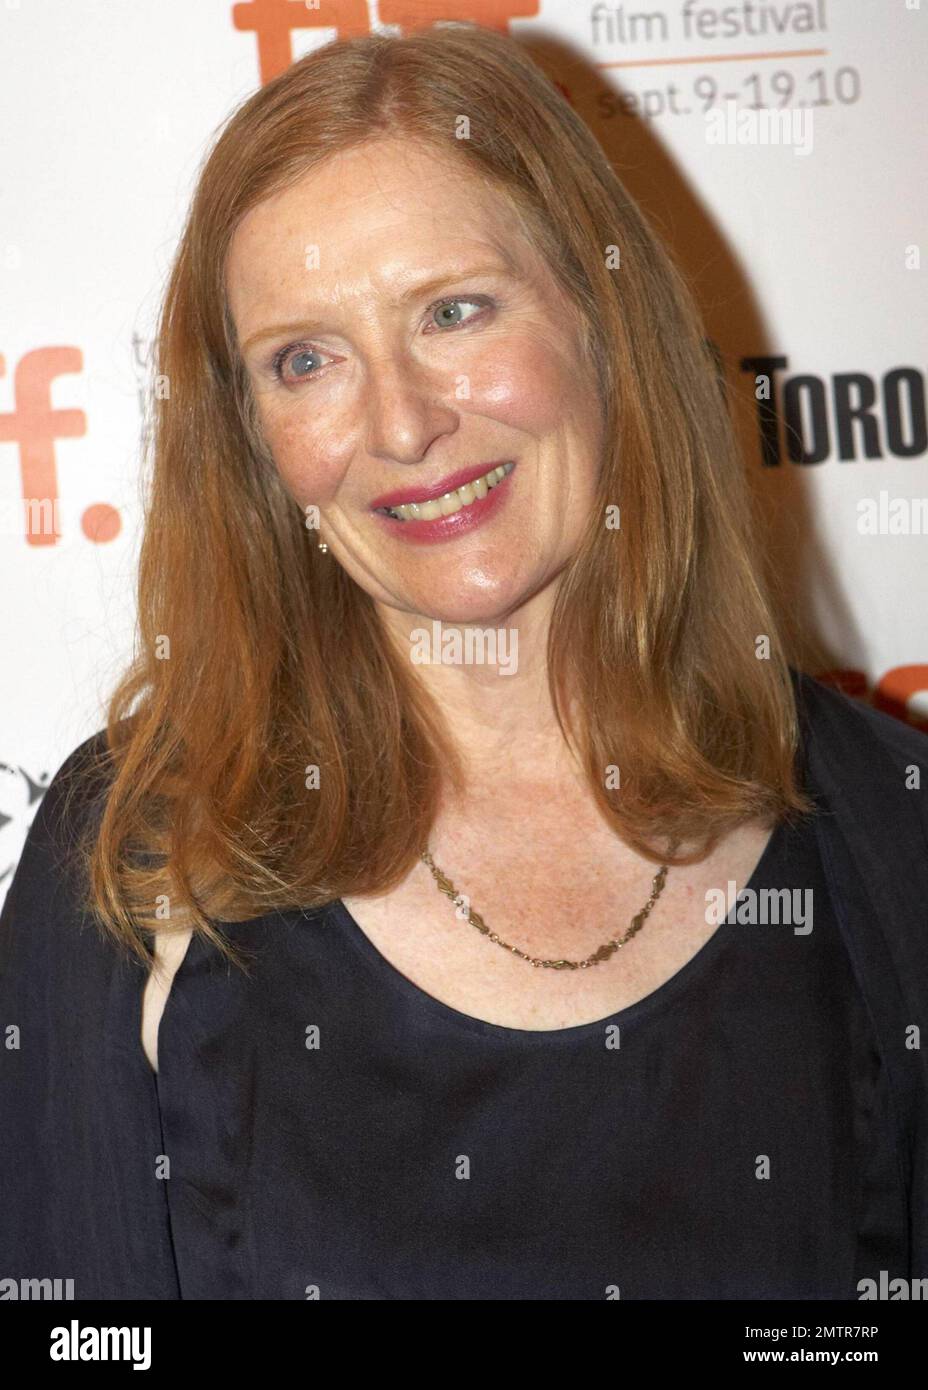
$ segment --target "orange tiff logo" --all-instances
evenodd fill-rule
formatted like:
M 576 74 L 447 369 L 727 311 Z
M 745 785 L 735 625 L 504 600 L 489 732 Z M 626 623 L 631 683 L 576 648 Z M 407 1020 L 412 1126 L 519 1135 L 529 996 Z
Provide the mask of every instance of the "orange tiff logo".
M 36 546 L 56 544 L 60 534 L 57 518 L 58 496 L 55 439 L 80 437 L 86 434 L 86 417 L 81 409 L 55 409 L 51 403 L 51 382 L 60 375 L 81 372 L 84 358 L 77 347 L 42 347 L 28 352 L 17 363 L 13 378 L 14 409 L 0 414 L 0 441 L 18 445 L 27 543 Z M 5 374 L 5 360 L 0 354 L 0 377 Z
M 13 375 L 13 410 L 0 413 L 0 443 L 16 444 L 20 459 L 21 503 L 0 502 L 0 530 L 4 534 L 23 534 L 29 546 L 53 546 L 62 539 L 59 511 L 56 448 L 58 439 L 85 437 L 88 429 L 84 411 L 77 408 L 54 408 L 51 402 L 51 384 L 59 376 L 81 372 L 84 354 L 76 347 L 57 346 L 32 349 L 19 360 Z M 86 506 L 80 517 L 81 530 L 87 540 L 99 544 L 113 541 L 123 527 L 118 509 L 103 501 Z M 5 359 L 0 353 L 0 378 L 6 373 Z
M 293 30 L 319 28 L 335 29 L 339 39 L 352 38 L 372 32 L 368 0 L 242 0 L 232 6 L 232 23 L 237 30 L 256 34 L 261 84 L 267 84 L 293 62 L 291 35 Z M 450 21 L 465 21 L 506 32 L 510 19 L 537 17 L 539 10 L 538 0 L 379 0 L 378 13 L 380 23 L 403 29 Z

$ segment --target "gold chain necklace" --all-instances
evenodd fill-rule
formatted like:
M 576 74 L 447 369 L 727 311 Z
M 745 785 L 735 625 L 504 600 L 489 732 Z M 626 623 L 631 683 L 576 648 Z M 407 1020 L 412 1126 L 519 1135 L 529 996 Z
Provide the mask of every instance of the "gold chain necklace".
M 585 968 L 605 962 L 640 930 L 660 895 L 665 883 L 668 867 L 665 863 L 654 876 L 650 895 L 645 905 L 633 918 L 623 937 L 610 939 L 586 959 L 578 961 L 563 959 L 545 959 L 533 957 L 504 941 L 488 927 L 479 913 L 469 909 L 467 920 L 491 941 L 536 966 L 555 969 L 572 969 Z M 419 855 L 429 868 L 440 892 L 456 902 L 460 896 L 448 877 L 437 866 L 429 851 L 425 849 Z

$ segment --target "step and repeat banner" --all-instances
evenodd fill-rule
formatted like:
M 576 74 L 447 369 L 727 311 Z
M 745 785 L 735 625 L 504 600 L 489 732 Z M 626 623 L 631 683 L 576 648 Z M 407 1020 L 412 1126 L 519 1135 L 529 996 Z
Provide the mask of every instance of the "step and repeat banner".
M 0 900 L 45 787 L 67 752 L 103 724 L 106 697 L 132 651 L 134 576 L 141 518 L 140 447 L 153 325 L 198 166 L 230 108 L 316 45 L 372 31 L 395 35 L 425 23 L 470 21 L 509 32 L 525 44 L 596 133 L 620 176 L 664 237 L 693 287 L 721 364 L 750 482 L 762 517 L 771 572 L 798 627 L 805 667 L 899 717 L 928 730 L 928 427 L 926 423 L 926 154 L 923 77 L 928 61 L 928 0 L 748 0 L 714 4 L 685 0 L 597 3 L 575 0 L 0 0 L 0 576 L 3 594 L 0 711 Z

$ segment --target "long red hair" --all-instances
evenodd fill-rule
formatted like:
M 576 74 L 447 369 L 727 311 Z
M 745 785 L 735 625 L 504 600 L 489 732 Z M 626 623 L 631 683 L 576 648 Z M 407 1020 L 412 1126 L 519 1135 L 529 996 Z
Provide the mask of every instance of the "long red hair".
M 596 502 L 574 559 L 560 576 L 549 637 L 550 688 L 558 720 L 616 834 L 654 861 L 677 839 L 706 846 L 747 818 L 778 819 L 810 809 L 796 781 L 797 720 L 787 654 L 759 574 L 744 475 L 712 356 L 688 289 L 591 133 L 544 73 L 511 38 L 477 27 L 447 26 L 394 39 L 378 35 L 327 44 L 294 64 L 232 113 L 202 167 L 165 296 L 158 333 L 152 403 L 149 496 L 138 572 L 138 649 L 107 710 L 106 796 L 86 852 L 89 906 L 105 931 L 148 961 L 145 932 L 191 925 L 233 956 L 216 923 L 388 889 L 403 880 L 429 836 L 441 783 L 461 778 L 442 714 L 381 630 L 372 600 L 331 557 L 321 557 L 262 440 L 225 295 L 224 262 L 235 227 L 249 209 L 337 152 L 389 132 L 428 141 L 501 189 L 575 306 L 602 401 L 606 445 Z M 460 114 L 471 114 L 470 139 L 451 139 Z M 621 790 L 607 789 L 606 769 L 621 768 Z M 609 506 L 620 507 L 621 529 L 603 524 Z M 621 270 L 607 264 L 608 247 L 620 247 Z M 310 767 L 319 768 L 319 789 L 307 785 Z

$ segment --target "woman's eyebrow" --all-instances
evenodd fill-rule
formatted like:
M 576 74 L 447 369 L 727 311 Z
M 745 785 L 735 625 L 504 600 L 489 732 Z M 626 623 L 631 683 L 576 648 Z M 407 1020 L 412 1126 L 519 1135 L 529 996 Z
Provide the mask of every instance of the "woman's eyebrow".
M 433 292 L 448 284 L 480 276 L 495 275 L 512 277 L 515 273 L 514 268 L 500 263 L 460 268 L 450 268 L 407 287 L 391 301 L 393 307 L 402 307 L 410 300 Z M 310 316 L 301 319 L 267 326 L 257 330 L 246 339 L 241 348 L 243 354 L 258 342 L 270 337 L 282 336 L 297 332 L 304 332 L 313 328 L 316 323 Z

